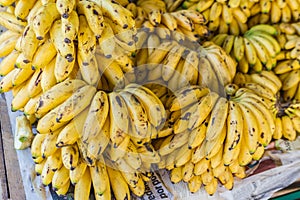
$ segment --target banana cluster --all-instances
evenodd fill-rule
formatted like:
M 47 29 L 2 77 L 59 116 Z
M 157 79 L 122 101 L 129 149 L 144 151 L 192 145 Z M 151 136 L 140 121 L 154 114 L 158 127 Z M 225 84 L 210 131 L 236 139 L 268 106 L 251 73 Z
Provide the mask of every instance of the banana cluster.
M 132 3 L 128 4 L 126 8 L 130 10 L 133 14 L 135 20 L 136 28 L 142 28 L 149 32 L 155 32 L 162 39 L 170 39 L 175 40 L 181 43 L 186 40 L 197 41 L 209 36 L 209 32 L 207 27 L 204 25 L 208 22 L 206 20 L 201 13 L 194 10 L 190 11 L 182 10 L 171 12 L 166 12 L 165 3 L 162 1 L 148 1 L 140 0 L 136 4 Z
M 151 169 L 151 164 L 160 162 L 160 157 L 151 144 L 151 139 L 162 137 L 158 134 L 166 119 L 166 112 L 161 102 L 155 94 L 145 87 L 135 84 L 129 84 L 123 90 L 107 93 L 101 90 L 96 92 L 95 88 L 78 79 L 74 79 L 57 84 L 39 97 L 35 103 L 34 110 L 25 112 L 27 115 L 32 113 L 40 118 L 37 124 L 38 133 L 35 137 L 31 146 L 32 157 L 36 165 L 36 172 L 41 175 L 43 184 L 48 186 L 51 182 L 58 195 L 66 194 L 70 183 L 75 184 L 75 199 L 85 199 L 89 195 L 92 182 L 96 198 L 111 199 L 110 183 L 116 199 L 123 199 L 130 196 L 130 191 L 139 196 L 144 194 L 145 187 L 144 183 Z
M 177 9 L 181 9 L 196 10 L 202 13 L 209 22 L 208 26 L 210 31 L 213 31 L 219 33 L 228 33 L 232 35 L 239 35 L 243 34 L 250 28 L 255 25 L 260 24 L 266 24 L 271 23 L 271 24 L 283 22 L 285 23 L 290 22 L 294 22 L 298 21 L 300 12 L 299 8 L 300 2 L 297 0 L 281 1 L 283 0 L 268 1 L 270 0 L 256 1 L 240 0 L 218 1 L 208 0 L 210 1 L 202 0 L 186 0 L 181 4 L 181 8 L 179 8 L 179 4 Z
M 250 29 L 242 36 L 238 36 L 225 34 L 221 34 L 217 35 L 211 40 L 218 45 L 223 47 L 226 52 L 238 61 L 238 71 L 246 73 L 252 69 L 256 72 L 261 72 L 265 67 L 267 70 L 271 70 L 276 66 L 277 62 L 276 56 L 281 52 L 281 48 L 279 44 L 274 37 L 278 34 L 276 28 L 270 25 L 261 24 L 254 26 Z
M 291 60 L 286 60 L 279 62 L 274 71 L 280 78 L 282 82 L 282 97 L 285 102 L 291 101 L 295 100 L 293 101 L 299 102 L 300 100 L 300 89 L 299 85 L 300 81 L 300 77 L 299 73 L 300 73 L 299 61 L 295 59 L 289 59 Z
M 169 112 L 169 116 L 164 130 L 173 129 L 172 133 L 166 137 L 158 140 L 155 147 L 161 156 L 161 160 L 158 164 L 158 168 L 164 168 L 171 170 L 170 175 L 172 182 L 176 183 L 182 180 L 188 183 L 191 192 L 196 192 L 203 184 L 206 191 L 211 195 L 216 191 L 218 180 L 228 189 L 233 188 L 233 176 L 241 177 L 245 177 L 245 168 L 251 161 L 260 159 L 264 152 L 264 147 L 268 145 L 272 140 L 275 129 L 275 117 L 271 110 L 274 103 L 275 94 L 272 95 L 271 99 L 261 95 L 257 88 L 264 89 L 258 84 L 245 82 L 245 87 L 240 87 L 234 84 L 230 84 L 226 86 L 227 98 L 221 96 L 205 87 L 195 86 L 187 86 L 177 91 L 173 95 L 173 100 L 166 103 L 166 107 Z

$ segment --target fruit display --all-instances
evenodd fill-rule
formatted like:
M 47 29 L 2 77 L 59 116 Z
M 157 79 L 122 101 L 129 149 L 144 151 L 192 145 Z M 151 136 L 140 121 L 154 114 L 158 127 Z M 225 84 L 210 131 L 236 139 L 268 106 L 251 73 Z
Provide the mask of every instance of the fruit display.
M 0 12 L 0 25 L 7 29 L 0 35 L 0 93 L 11 91 L 13 98 L 11 104 L 11 111 L 20 111 L 25 114 L 17 118 L 15 145 L 18 150 L 30 146 L 36 172 L 45 186 L 51 186 L 58 195 L 64 195 L 74 186 L 74 200 L 88 199 L 92 191 L 96 199 L 131 199 L 132 195 L 142 197 L 146 189 L 146 182 L 150 180 L 153 170 L 167 170 L 172 183 L 185 182 L 193 194 L 203 187 L 209 195 L 213 195 L 219 186 L 231 190 L 234 186 L 234 178 L 245 178 L 248 164 L 255 160 L 260 160 L 271 141 L 282 138 L 294 141 L 300 131 L 300 76 L 299 51 L 300 43 L 299 4 L 297 0 L 256 1 L 238 0 L 221 1 L 193 0 L 138 0 L 133 2 L 125 0 L 50 0 L 0 0 L 4 10 Z M 32 128 L 37 131 L 33 135 Z

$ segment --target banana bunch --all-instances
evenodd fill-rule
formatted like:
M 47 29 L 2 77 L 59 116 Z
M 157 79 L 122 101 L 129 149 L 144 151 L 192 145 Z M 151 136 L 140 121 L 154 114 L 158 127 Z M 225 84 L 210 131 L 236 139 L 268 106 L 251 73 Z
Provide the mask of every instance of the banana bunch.
M 281 24 L 277 24 L 274 26 L 277 30 L 279 34 L 275 37 L 279 43 L 281 47 L 282 51 L 278 56 L 278 60 L 284 60 L 297 59 L 300 55 L 298 51 L 299 49 L 300 44 L 299 40 L 300 36 L 300 24 L 298 23 L 279 23 Z
M 238 86 L 234 84 L 228 84 L 226 88 L 228 99 L 221 96 L 205 87 L 196 86 L 186 86 L 174 93 L 170 101 L 166 103 L 166 109 L 169 110 L 169 116 L 163 129 L 167 132 L 168 127 L 174 130 L 165 137 L 158 140 L 155 147 L 161 156 L 161 160 L 158 164 L 158 168 L 164 168 L 171 170 L 170 175 L 171 181 L 176 183 L 182 180 L 188 183 L 191 192 L 197 191 L 203 183 L 207 192 L 212 195 L 216 190 L 218 180 L 228 189 L 233 188 L 233 175 L 239 177 L 245 177 L 245 166 L 249 164 L 252 160 L 258 160 L 264 154 L 264 147 L 270 143 L 275 129 L 275 116 L 271 111 L 272 101 L 256 92 L 255 88 L 250 89 Z
M 226 53 L 224 49 L 210 41 L 203 43 L 199 50 L 199 66 L 198 70 L 200 77 L 197 84 L 205 86 L 209 88 L 213 91 L 219 94 L 224 94 L 224 89 L 225 85 L 231 83 L 236 74 L 237 66 L 237 62 L 231 57 Z
M 237 36 L 225 34 L 220 34 L 215 36 L 212 41 L 223 48 L 229 54 L 238 61 L 238 71 L 246 73 L 252 69 L 256 72 L 261 72 L 265 66 L 266 70 L 270 70 L 276 66 L 277 62 L 277 55 L 281 52 L 281 48 L 274 36 L 277 35 L 277 29 L 269 25 L 262 24 L 254 26 L 250 29 L 242 36 Z
M 38 133 L 33 140 L 31 151 L 33 159 L 36 164 L 36 173 L 41 174 L 43 185 L 51 184 L 57 194 L 65 194 L 68 190 L 70 183 L 75 184 L 75 199 L 86 199 L 89 195 L 92 182 L 96 197 L 110 198 L 110 190 L 112 189 L 117 199 L 130 198 L 130 191 L 138 196 L 143 196 L 145 188 L 143 175 L 151 170 L 151 164 L 160 162 L 160 157 L 150 143 L 151 139 L 162 137 L 157 134 L 166 120 L 166 112 L 161 102 L 155 94 L 145 87 L 135 84 L 130 84 L 122 90 L 109 93 L 99 90 L 97 93 L 95 88 L 78 79 L 58 83 L 39 97 L 35 103 L 33 114 L 40 118 L 37 124 Z M 122 184 L 122 190 L 120 190 L 120 180 Z
M 194 10 L 192 11 L 183 10 L 171 12 L 166 12 L 165 5 L 163 1 L 138 1 L 137 4 L 132 3 L 128 4 L 126 8 L 130 10 L 133 14 L 135 20 L 136 28 L 141 28 L 148 32 L 155 32 L 162 39 L 173 39 L 181 43 L 185 40 L 198 41 L 208 36 L 209 34 L 206 26 L 203 24 L 207 23 L 202 14 Z
M 210 31 L 218 33 L 228 33 L 233 35 L 237 35 L 244 34 L 248 29 L 247 23 L 248 19 L 251 15 L 250 11 L 255 2 L 247 1 L 234 0 L 226 1 L 215 1 L 211 0 L 207 1 L 205 0 L 191 1 L 187 0 L 182 3 L 181 8 L 189 10 L 196 10 L 203 14 L 205 18 L 208 23 L 208 27 Z
M 248 26 L 251 27 L 254 25 L 262 23 L 269 23 L 273 24 L 283 22 L 283 23 L 296 22 L 299 20 L 299 14 L 300 10 L 299 8 L 300 2 L 297 0 L 285 1 L 277 0 L 273 1 L 269 1 L 263 0 L 265 1 L 261 1 L 254 3 L 250 10 L 250 17 L 248 21 Z
M 299 76 L 300 70 L 299 61 L 294 59 L 290 59 L 288 60 L 284 60 L 279 62 L 277 66 L 273 69 L 277 76 L 278 75 L 282 83 L 282 89 L 281 87 L 282 92 L 282 96 L 283 100 L 287 102 L 295 100 L 295 101 L 299 102 L 300 100 L 300 89 L 299 85 L 300 81 L 300 74 Z

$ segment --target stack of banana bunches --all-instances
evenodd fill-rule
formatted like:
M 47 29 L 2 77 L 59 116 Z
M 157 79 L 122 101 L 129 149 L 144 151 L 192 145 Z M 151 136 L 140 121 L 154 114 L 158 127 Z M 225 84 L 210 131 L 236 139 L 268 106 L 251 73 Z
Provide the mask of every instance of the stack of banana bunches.
M 16 142 L 20 150 L 30 146 L 36 172 L 45 186 L 50 185 L 58 195 L 65 195 L 73 184 L 75 200 L 88 199 L 92 190 L 96 199 L 130 200 L 133 196 L 141 197 L 145 192 L 145 183 L 150 180 L 152 170 L 167 169 L 173 184 L 183 181 L 188 185 L 190 192 L 194 193 L 203 187 L 209 195 L 213 195 L 219 187 L 234 188 L 234 177 L 245 178 L 248 163 L 261 158 L 266 147 L 273 140 L 283 138 L 294 141 L 300 131 L 300 22 L 300 0 L 185 0 L 138 0 L 134 1 L 120 0 L 0 0 L 3 9 L 0 13 L 0 25 L 6 29 L 0 36 L 0 76 L 0 93 L 12 91 L 11 111 L 22 111 L 24 115 L 17 118 Z M 38 132 L 32 135 L 32 127 Z

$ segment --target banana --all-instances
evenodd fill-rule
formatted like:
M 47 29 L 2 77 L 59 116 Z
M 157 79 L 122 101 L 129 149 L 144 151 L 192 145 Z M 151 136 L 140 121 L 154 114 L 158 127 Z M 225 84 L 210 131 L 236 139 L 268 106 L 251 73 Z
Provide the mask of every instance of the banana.
M 72 10 L 69 14 L 68 18 L 63 18 L 62 16 L 61 21 L 62 25 L 61 26 L 61 30 L 64 38 L 64 42 L 69 43 L 70 43 L 75 39 L 78 34 L 79 30 L 79 18 L 77 14 L 77 12 L 73 11 Z
M 291 71 L 294 70 L 300 69 L 300 65 L 298 61 L 296 60 L 292 60 L 288 59 L 290 60 L 285 60 L 278 63 L 276 67 L 274 69 L 274 73 L 277 74 L 283 74 Z
M 95 56 L 93 54 L 88 60 L 84 60 L 87 58 L 83 58 L 78 52 L 78 57 L 77 62 L 78 60 L 79 68 L 81 73 L 82 79 L 90 85 L 96 86 L 99 83 L 100 79 L 100 74 L 98 70 L 98 63 Z
M 211 156 L 210 163 L 211 161 L 211 166 L 213 169 L 220 165 L 223 161 L 223 148 L 221 147 L 216 154 L 212 157 Z
M 241 147 L 238 157 L 238 162 L 240 166 L 245 166 L 249 164 L 252 160 L 252 156 L 247 145 L 246 141 L 244 140 L 242 140 L 241 143 Z
M 109 143 L 110 133 L 110 122 L 109 118 L 107 118 L 100 132 L 93 138 L 89 138 L 89 139 L 87 143 L 87 149 L 89 153 L 98 159 L 99 157 L 104 151 Z
M 66 100 L 77 90 L 86 85 L 85 81 L 75 79 L 73 80 L 66 80 L 52 87 L 44 93 L 41 96 L 36 108 L 36 114 L 40 116 L 44 115 L 57 106 L 62 103 Z
M 25 20 L 28 15 L 30 11 L 33 7 L 36 2 L 36 0 L 32 0 L 28 1 L 24 0 L 20 0 L 15 4 L 15 8 L 14 12 L 15 16 L 19 19 Z
M 271 90 L 268 88 L 264 86 L 257 83 L 243 83 L 239 85 L 242 87 L 243 87 L 247 88 L 251 90 L 255 93 L 260 96 L 268 99 L 274 101 L 275 99 L 275 94 L 273 94 Z
M 41 82 L 41 76 L 43 72 L 43 70 L 41 69 L 37 69 L 39 70 L 36 70 L 29 81 L 27 90 L 28 94 L 29 97 L 32 98 L 39 94 L 42 90 L 40 82 Z
M 234 42 L 233 49 L 233 53 L 235 57 L 236 60 L 239 61 L 244 57 L 245 47 L 244 41 L 243 37 L 239 36 L 236 36 Z
M 222 4 L 218 2 L 215 2 L 215 4 L 214 2 L 210 8 L 210 12 L 209 19 L 211 21 L 217 20 L 215 19 L 219 18 L 222 13 Z
M 220 149 L 221 149 L 225 139 L 226 135 L 227 125 L 226 127 L 225 123 L 221 130 L 218 137 L 212 140 L 205 140 L 205 147 L 204 152 L 207 160 L 208 159 L 209 159 L 216 155 Z
M 104 16 L 106 16 L 110 18 L 115 22 L 122 26 L 124 29 L 131 28 L 134 26 L 134 20 L 131 12 L 125 8 L 115 2 L 112 2 L 108 0 L 103 1 L 97 0 L 93 0 L 101 9 Z
M 163 42 L 158 45 L 160 46 L 156 46 L 154 50 L 152 52 L 148 57 L 147 59 L 147 63 L 152 64 L 160 64 L 168 54 L 171 49 L 172 49 L 175 44 L 174 42 Z M 148 66 L 147 68 L 149 69 Z
M 264 76 L 260 74 L 251 74 L 251 77 L 252 81 L 266 87 L 271 90 L 273 94 L 276 94 L 279 89 L 277 85 L 275 83 Z
M 189 149 L 193 149 L 201 144 L 205 138 L 206 131 L 207 129 L 206 125 L 208 122 L 209 116 L 201 125 L 192 130 L 191 131 L 190 136 L 188 140 L 188 145 Z
M 64 165 L 66 169 L 70 170 L 74 170 L 76 167 L 78 163 L 79 157 L 79 153 L 78 146 L 75 144 L 74 144 L 70 146 L 65 146 L 61 148 L 62 159 L 63 165 Z
M 81 88 L 80 88 L 73 93 L 66 101 L 59 106 L 57 112 L 56 116 L 56 120 L 58 123 L 62 122 L 66 122 L 72 119 L 73 118 L 87 107 L 90 103 L 93 97 L 96 92 L 95 88 L 91 86 L 85 86 Z
M 55 57 L 52 61 L 43 68 L 43 73 L 41 75 L 41 87 L 44 93 L 50 89 L 57 83 L 54 73 L 55 66 L 56 60 L 56 58 Z
M 67 62 L 71 63 L 74 62 L 75 58 L 75 46 L 73 42 L 70 43 L 65 41 L 65 37 L 64 39 L 61 29 L 62 29 L 62 24 L 61 20 L 58 20 L 54 22 L 50 30 L 50 37 L 56 49 L 56 50 L 61 57 L 66 60 L 66 64 Z
M 271 35 L 277 35 L 278 33 L 277 29 L 274 27 L 270 25 L 266 24 L 258 24 L 258 25 L 251 27 L 251 30 L 250 28 L 249 33 L 255 33 L 256 31 L 260 31 L 265 32 Z
M 183 166 L 182 170 L 183 176 L 183 181 L 187 182 L 195 175 L 193 174 L 194 164 L 192 162 L 188 162 Z
M 31 76 L 34 72 L 35 71 L 30 68 L 27 69 L 17 68 L 12 71 L 13 73 L 14 71 L 14 77 L 13 75 L 12 83 L 14 86 L 18 86 L 22 84 L 23 83 L 28 82 L 26 81 L 30 80 Z
M 164 139 L 164 140 L 161 145 L 159 149 L 159 154 L 162 156 L 166 155 L 172 152 L 174 152 L 174 148 L 175 149 L 182 146 L 186 144 L 186 147 L 187 145 L 187 144 L 189 133 L 188 135 L 186 130 L 185 132 L 179 133 L 175 135 L 176 136 L 171 135 Z M 188 148 L 188 147 L 185 148 L 189 149 Z
M 32 27 L 38 40 L 43 40 L 46 34 L 47 34 L 51 27 L 53 22 L 60 17 L 60 14 L 57 9 L 55 3 L 49 3 L 40 7 L 36 13 L 34 18 L 33 19 L 32 23 Z
M 75 7 L 76 5 L 76 1 L 74 0 L 66 0 L 68 1 L 62 0 L 57 0 L 56 2 L 56 6 L 57 10 L 60 14 L 62 17 L 63 18 L 68 18 Z
M 173 184 L 179 183 L 183 178 L 183 174 L 182 171 L 183 167 L 177 167 L 173 169 L 172 168 L 170 175 L 170 179 Z
M 61 186 L 61 188 L 56 191 L 56 194 L 60 196 L 65 195 L 66 195 L 69 189 L 70 185 L 70 181 L 68 181 L 64 184 L 66 185 Z
M 8 38 L 0 44 L 0 57 L 4 57 L 12 53 L 19 37 L 18 35 L 12 35 L 12 36 Z
M 47 161 L 51 159 L 49 158 L 48 158 L 43 168 L 41 175 L 42 184 L 45 186 L 49 185 L 51 183 L 53 175 L 54 175 L 54 171 L 52 169 L 51 171 L 51 166 L 49 161 Z
M 209 182 L 206 186 L 203 182 L 204 186 L 204 188 L 209 195 L 211 196 L 216 192 L 218 185 L 218 180 L 215 178 L 213 178 L 210 183 Z M 202 179 L 202 176 L 201 177 Z
M 91 106 L 90 106 L 88 114 L 84 124 L 83 130 L 83 134 L 81 138 L 84 143 L 89 137 L 93 137 L 97 135 L 101 130 L 105 123 L 108 115 L 109 109 L 108 97 L 106 93 L 102 91 L 100 91 L 96 93 L 91 102 Z
M 84 173 L 78 181 L 75 186 L 74 191 L 74 199 L 78 199 L 87 200 L 89 199 L 91 186 L 92 181 L 90 172 L 87 168 Z
M 27 24 L 27 22 L 23 22 L 22 20 L 18 20 L 16 16 L 14 14 L 3 11 L 1 12 L 0 13 L 0 25 L 4 27 L 9 30 L 13 31 L 14 32 L 21 33 L 19 34 L 23 33 L 24 28 Z
M 255 39 L 258 42 L 263 45 L 269 54 L 272 58 L 275 58 L 277 54 L 278 53 L 282 50 L 281 49 L 277 41 L 271 36 L 263 33 L 259 34 L 259 32 L 255 32 L 257 33 L 251 35 L 251 37 Z
M 138 137 L 146 137 L 148 128 L 149 128 L 149 124 L 148 117 L 143 106 L 135 96 L 127 92 L 123 92 L 125 93 L 120 93 L 124 100 L 125 100 L 127 108 L 128 108 L 129 114 L 130 115 L 132 132 L 133 136 Z
M 45 166 L 48 164 L 50 168 L 50 170 L 52 170 L 54 172 L 62 167 L 63 164 L 62 163 L 61 154 L 61 150 L 59 149 L 55 151 L 52 155 L 48 157 L 46 162 Z
M 114 148 L 117 148 L 122 142 L 124 138 L 126 138 L 128 131 L 129 126 L 128 111 L 126 107 L 126 104 L 121 95 L 115 92 L 113 92 L 109 94 L 109 102 L 110 110 L 109 108 L 110 122 L 110 138 L 113 144 Z
M 206 140 L 212 140 L 219 136 L 219 133 L 221 133 L 221 131 L 225 122 L 227 117 L 228 105 L 228 101 L 224 98 L 220 97 L 214 106 L 212 110 L 211 117 L 208 123 L 207 127 Z
M 252 102 L 248 102 L 240 101 L 241 105 L 242 104 L 250 110 L 251 110 L 257 119 L 258 125 L 260 129 L 259 128 L 258 135 L 258 141 L 264 145 L 265 146 L 269 144 L 271 139 L 272 139 L 272 135 L 271 133 L 270 126 L 265 115 L 262 115 L 262 112 L 253 104 L 256 104 Z
M 182 47 L 177 45 L 175 46 L 174 46 L 166 56 L 164 59 L 162 69 L 161 67 L 162 72 L 162 76 L 163 80 L 167 81 L 171 78 L 174 73 L 177 66 L 185 49 Z
M 188 187 L 190 192 L 192 193 L 196 193 L 200 189 L 202 185 L 201 176 L 193 176 L 189 182 L 188 183 Z
M 178 25 L 176 20 L 171 14 L 166 12 L 165 14 L 164 12 L 161 16 L 161 23 L 165 25 L 170 31 L 174 31 L 176 30 Z
M 217 35 L 210 40 L 216 44 L 216 45 L 221 46 L 222 46 L 222 45 L 226 40 L 229 35 L 225 33 L 221 33 Z
M 151 91 L 145 87 L 135 84 L 129 84 L 124 90 L 136 96 L 137 98 L 144 107 L 145 110 L 148 115 L 149 119 L 149 122 L 155 126 L 155 127 L 159 127 L 164 124 L 164 123 L 166 119 L 166 112 L 163 105 L 162 104 L 157 96 Z
M 0 64 L 0 74 L 1 76 L 5 76 L 14 69 L 16 60 L 20 53 L 17 51 L 12 51 L 11 53 L 4 58 L 3 59 Z
M 69 169 L 68 169 L 63 166 L 60 169 L 56 170 L 52 178 L 52 186 L 54 189 L 56 191 L 60 189 L 66 184 L 67 184 L 68 181 L 69 183 Z
M 289 74 L 284 80 L 282 84 L 282 90 L 286 91 L 287 90 L 288 90 L 296 85 L 300 82 L 299 70 L 294 70 L 290 72 L 289 73 Z
M 257 119 L 252 111 L 242 104 L 239 104 L 244 120 L 243 125 L 243 139 L 242 139 L 249 150 L 250 153 L 254 153 L 256 149 L 258 140 L 258 134 L 260 129 L 258 123 Z
M 44 158 L 46 158 L 54 154 L 57 150 L 57 148 L 55 144 L 56 142 L 57 137 L 61 130 L 61 128 L 60 128 L 50 133 L 48 133 L 43 142 L 41 145 L 41 150 L 43 159 Z
M 297 133 L 293 125 L 293 123 L 291 119 L 287 116 L 284 116 L 280 119 L 282 119 L 282 133 L 285 138 L 291 141 L 294 140 L 295 140 Z
M 191 130 L 198 127 L 209 115 L 212 111 L 219 97 L 216 93 L 212 92 L 213 93 L 208 94 L 201 99 L 199 101 L 196 109 L 194 113 L 190 118 L 190 120 L 188 123 L 188 129 Z M 209 126 L 207 124 L 207 128 L 208 127 L 212 125 L 211 123 L 213 122 L 208 122 Z M 212 131 L 211 129 L 210 132 Z M 225 107 L 224 109 L 226 109 Z
M 275 126 L 276 128 L 274 133 L 273 134 L 273 138 L 277 140 L 277 139 L 281 139 L 283 134 L 283 128 L 282 119 L 280 117 L 276 117 L 275 120 Z
M 33 159 L 36 160 L 42 158 L 41 145 L 45 139 L 46 135 L 47 134 L 36 134 L 34 138 L 31 145 L 31 154 Z
M 101 37 L 101 33 L 103 32 L 104 26 L 103 22 L 104 20 L 102 13 L 101 6 L 98 6 L 95 2 L 85 1 L 79 1 L 77 5 L 77 10 L 79 14 L 84 14 L 86 18 L 87 22 L 87 23 L 94 34 L 97 38 Z
M 97 61 L 100 73 L 104 75 L 107 80 L 110 84 L 110 87 L 118 88 L 122 88 L 124 86 L 125 76 L 121 68 L 117 62 L 116 61 L 108 60 L 108 59 L 104 57 L 96 56 Z
M 117 200 L 126 199 L 130 200 L 130 193 L 129 188 L 127 183 L 120 172 L 115 169 L 108 167 L 107 166 L 107 170 L 109 177 L 111 185 L 114 195 L 115 196 Z
M 104 193 L 108 191 L 110 186 L 110 181 L 109 179 L 107 170 L 106 165 L 103 158 L 99 160 L 94 167 L 91 167 L 89 168 L 95 193 L 97 196 L 101 197 Z
M 257 148 L 255 152 L 252 156 L 253 160 L 257 160 L 261 159 L 261 158 L 263 155 L 265 151 L 264 147 L 265 148 L 262 144 L 261 144 L 259 142 Z
M 13 4 L 16 0 L 1 0 L 0 3 L 1 6 L 9 6 Z
M 38 47 L 32 59 L 32 66 L 34 69 L 45 68 L 55 57 L 55 56 L 57 53 L 54 45 L 50 39 L 46 39 L 45 42 Z
M 89 169 L 87 168 L 87 164 L 85 163 L 83 159 L 79 159 L 77 166 L 76 165 L 75 169 L 71 170 L 69 174 L 71 183 L 74 185 L 75 185 L 79 182 L 81 178 L 85 173 L 87 170 L 89 173 Z
M 242 140 L 243 126 L 243 120 L 244 120 L 240 109 L 238 104 L 233 102 L 234 101 L 229 101 L 228 115 L 227 122 L 227 132 L 224 149 L 224 155 L 223 159 L 225 164 L 230 164 L 233 160 L 233 158 L 229 156 L 233 154 L 227 153 L 229 152 L 236 148 Z
M 14 111 L 21 110 L 21 109 L 23 110 L 25 105 L 26 105 L 30 98 L 29 99 L 28 91 L 29 81 L 30 83 L 29 79 L 24 85 L 18 92 L 14 97 L 11 103 L 11 110 Z
M 35 163 L 35 171 L 37 176 L 40 176 L 41 175 L 46 162 L 46 160 L 44 160 L 40 163 Z
M 140 156 L 138 153 L 136 146 L 130 141 L 127 147 L 127 151 L 125 156 L 124 157 L 125 162 L 130 165 L 133 169 L 139 169 L 141 167 L 142 163 Z
M 227 54 L 231 54 L 230 53 L 234 47 L 234 43 L 235 39 L 236 36 L 232 35 L 227 35 L 227 36 L 223 43 L 222 44 L 223 49 L 224 49 Z
M 170 106 L 170 111 L 174 112 L 175 111 L 182 109 L 183 109 L 188 106 L 197 102 L 201 97 L 205 96 L 209 93 L 209 89 L 207 88 L 202 88 L 198 86 L 187 86 L 182 88 L 178 91 L 176 91 L 175 95 L 176 95 L 175 99 L 172 102 Z
M 228 65 L 227 62 L 231 62 L 232 65 L 232 63 L 228 58 L 226 59 L 227 56 L 224 56 L 223 57 L 221 48 L 217 48 L 219 49 L 208 49 L 208 53 L 206 55 L 210 63 L 218 78 L 219 82 L 219 84 L 224 85 L 226 85 L 230 83 L 232 78 L 231 78 L 233 73 L 234 74 L 235 72 L 232 72 L 230 68 L 231 66 Z M 233 70 L 235 71 L 235 69 Z

